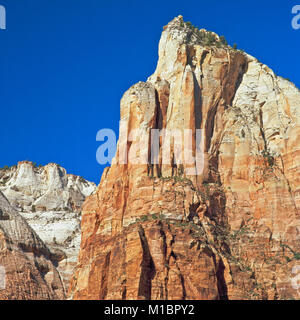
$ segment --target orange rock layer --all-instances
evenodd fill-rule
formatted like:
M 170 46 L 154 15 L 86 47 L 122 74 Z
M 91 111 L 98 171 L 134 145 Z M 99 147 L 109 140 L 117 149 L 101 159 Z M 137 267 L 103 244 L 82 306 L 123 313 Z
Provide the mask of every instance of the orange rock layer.
M 96 194 L 87 199 L 84 205 L 82 221 L 82 240 L 78 264 L 70 285 L 69 294 L 72 299 L 291 299 L 300 297 L 295 280 L 295 267 L 300 264 L 299 218 L 300 200 L 300 92 L 294 85 L 276 75 L 266 66 L 247 54 L 218 43 L 218 36 L 214 35 L 217 44 L 208 46 L 199 41 L 199 32 L 183 22 L 182 17 L 177 17 L 164 28 L 159 47 L 159 59 L 156 71 L 147 81 L 136 84 L 125 93 L 121 102 L 121 118 L 127 125 L 129 134 L 132 129 L 143 128 L 150 137 L 150 129 L 192 130 L 192 147 L 194 157 L 197 146 L 195 131 L 201 129 L 205 169 L 198 171 L 197 156 L 194 163 L 179 165 L 173 163 L 143 164 L 119 164 L 120 143 L 111 167 L 105 170 Z M 135 150 L 135 144 L 131 142 L 127 144 L 128 155 Z M 171 154 L 174 159 L 175 142 L 171 141 Z M 188 175 L 191 166 L 196 170 L 197 175 Z M 162 139 L 158 152 L 162 154 Z M 201 36 L 209 33 L 202 31 Z

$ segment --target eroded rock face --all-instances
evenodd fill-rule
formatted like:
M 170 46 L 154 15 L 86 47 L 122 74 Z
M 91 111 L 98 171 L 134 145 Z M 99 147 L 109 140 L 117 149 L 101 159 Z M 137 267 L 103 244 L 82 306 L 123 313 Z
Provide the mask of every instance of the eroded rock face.
M 95 184 L 88 181 L 78 176 L 67 174 L 65 169 L 55 163 L 51 163 L 45 166 L 37 167 L 30 161 L 22 161 L 17 165 L 5 170 L 0 170 L 0 189 L 9 200 L 11 204 L 21 212 L 48 211 L 61 211 L 80 212 L 82 203 L 95 189 Z
M 6 285 L 0 288 L 0 300 L 10 300 L 61 299 L 65 299 L 65 292 L 63 283 L 59 274 L 55 267 L 51 252 L 38 236 L 22 217 L 11 206 L 0 190 L 0 263 L 1 269 L 5 271 L 5 281 L 1 283 Z
M 67 174 L 65 169 L 56 164 L 52 163 L 42 167 L 36 167 L 32 162 L 26 161 L 22 161 L 16 166 L 0 171 L 0 189 L 5 195 L 10 202 L 26 220 L 44 242 L 52 253 L 52 257 L 63 280 L 67 291 L 70 278 L 76 265 L 79 250 L 81 233 L 80 229 L 81 217 L 81 206 L 86 197 L 92 194 L 96 188 L 95 184 L 85 180 L 78 176 Z
M 165 27 L 159 45 L 159 59 L 156 71 L 147 81 L 136 84 L 125 93 L 121 101 L 121 118 L 127 125 L 127 135 L 133 129 L 143 128 L 150 137 L 150 129 L 191 129 L 193 133 L 192 149 L 195 157 L 198 144 L 195 135 L 196 129 L 202 129 L 201 147 L 204 153 L 203 159 L 195 158 L 193 163 L 176 166 L 173 162 L 150 165 L 144 164 L 120 164 L 120 140 L 117 153 L 110 168 L 105 170 L 96 193 L 86 200 L 83 208 L 81 248 L 78 265 L 72 280 L 69 292 L 70 297 L 76 299 L 291 299 L 300 298 L 294 281 L 293 267 L 300 264 L 299 212 L 300 206 L 300 92 L 293 84 L 277 76 L 267 67 L 249 55 L 219 43 L 217 35 L 210 46 L 200 39 L 207 32 L 203 30 L 201 34 L 183 22 L 182 17 L 177 17 Z M 126 149 L 129 155 L 135 148 L 134 143 L 128 143 Z M 171 145 L 171 154 L 175 154 L 173 141 Z M 190 175 L 192 168 L 198 175 Z M 162 154 L 163 141 L 158 151 Z M 203 167 L 198 165 L 203 160 Z

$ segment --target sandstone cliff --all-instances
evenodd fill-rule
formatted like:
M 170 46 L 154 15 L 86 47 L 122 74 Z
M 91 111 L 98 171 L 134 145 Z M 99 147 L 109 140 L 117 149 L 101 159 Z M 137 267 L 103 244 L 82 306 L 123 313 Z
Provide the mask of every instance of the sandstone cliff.
M 94 183 L 89 182 L 78 176 L 67 174 L 65 169 L 54 163 L 38 167 L 31 162 L 27 161 L 17 163 L 19 165 L 0 170 L 0 189 L 12 205 L 35 231 L 51 251 L 54 261 L 67 289 L 70 277 L 76 264 L 80 243 L 81 233 L 80 229 L 81 217 L 81 206 L 86 197 L 92 194 L 96 187 Z
M 300 92 L 292 83 L 277 76 L 268 67 L 246 53 L 232 48 L 214 33 L 196 29 L 178 16 L 164 28 L 159 45 L 159 60 L 155 73 L 145 82 L 140 82 L 129 89 L 121 99 L 121 118 L 127 125 L 127 135 L 132 129 L 143 128 L 149 136 L 151 129 L 191 129 L 193 138 L 191 147 L 195 162 L 178 166 L 173 163 L 141 164 L 120 164 L 120 140 L 117 153 L 110 168 L 105 170 L 96 193 L 87 199 L 83 207 L 81 246 L 78 265 L 71 282 L 69 296 L 75 299 L 292 299 L 300 297 L 299 292 L 293 283 L 293 267 L 300 265 L 299 211 L 300 205 Z M 204 155 L 202 171 L 201 159 L 197 159 L 195 149 L 202 147 Z M 195 137 L 196 129 L 202 129 L 201 147 Z M 136 146 L 130 141 L 126 146 L 128 155 Z M 191 168 L 198 174 L 190 176 Z M 162 153 L 162 140 L 158 154 Z M 173 140 L 171 150 L 175 154 Z
M 0 191 L 0 257 L 1 277 L 0 300 L 13 300 L 17 299 L 21 300 L 44 299 L 65 299 L 65 290 L 60 276 L 52 260 L 52 254 L 46 246 L 38 236 L 22 217 L 13 209 L 6 198 Z

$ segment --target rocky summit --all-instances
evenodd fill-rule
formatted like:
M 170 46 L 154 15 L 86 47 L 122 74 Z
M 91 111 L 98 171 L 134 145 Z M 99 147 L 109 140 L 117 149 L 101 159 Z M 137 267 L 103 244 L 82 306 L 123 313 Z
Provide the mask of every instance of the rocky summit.
M 56 272 L 62 280 L 64 289 L 67 290 L 70 278 L 76 265 L 77 258 L 80 244 L 81 232 L 80 228 L 81 218 L 81 206 L 87 196 L 91 195 L 95 191 L 96 185 L 80 177 L 66 173 L 66 170 L 57 164 L 51 163 L 45 166 L 37 166 L 33 163 L 29 161 L 22 161 L 15 166 L 2 168 L 0 171 L 0 192 L 2 192 L 7 207 L 9 205 L 14 214 L 9 220 L 11 225 L 15 216 L 25 225 L 29 228 L 28 224 L 34 231 L 36 235 L 43 243 L 43 247 L 47 248 L 47 256 L 49 260 L 54 266 Z M 34 295 L 28 293 L 25 297 L 30 299 L 41 298 L 46 298 L 46 296 Z M 26 244 L 20 240 L 20 245 L 19 252 Z M 19 264 L 16 259 L 15 268 Z M 0 206 L 1 211 L 6 209 Z M 22 289 L 30 290 L 23 287 Z
M 190 167 L 197 167 L 197 158 L 194 163 L 179 165 L 159 162 L 153 165 L 120 162 L 120 145 L 111 166 L 105 170 L 96 193 L 87 198 L 83 206 L 81 244 L 78 263 L 70 284 L 69 297 L 75 299 L 300 299 L 293 269 L 300 265 L 300 92 L 291 82 L 275 75 L 273 71 L 253 57 L 244 52 L 228 46 L 224 38 L 203 29 L 199 30 L 179 16 L 164 27 L 159 45 L 159 58 L 156 70 L 146 82 L 140 82 L 131 87 L 124 95 L 121 101 L 121 119 L 127 126 L 127 132 L 141 127 L 150 135 L 151 129 L 193 130 L 192 150 L 194 155 L 197 148 L 195 133 L 199 128 L 203 134 L 203 168 L 194 175 L 187 174 Z M 135 145 L 129 142 L 126 146 L 129 155 Z M 38 201 L 34 204 L 40 209 L 44 206 Z M 175 154 L 173 141 L 171 145 L 171 154 Z M 160 140 L 159 151 L 161 155 L 162 144 Z

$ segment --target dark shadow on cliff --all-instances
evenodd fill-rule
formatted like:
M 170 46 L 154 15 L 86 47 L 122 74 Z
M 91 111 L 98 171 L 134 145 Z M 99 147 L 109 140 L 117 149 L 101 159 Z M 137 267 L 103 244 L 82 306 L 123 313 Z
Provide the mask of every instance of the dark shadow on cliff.
M 151 300 L 152 281 L 155 276 L 156 272 L 155 266 L 150 251 L 147 239 L 144 230 L 140 224 L 139 229 L 139 231 L 138 231 L 142 248 L 143 252 L 143 257 L 141 265 L 141 271 L 138 292 L 138 299 L 149 300 Z

